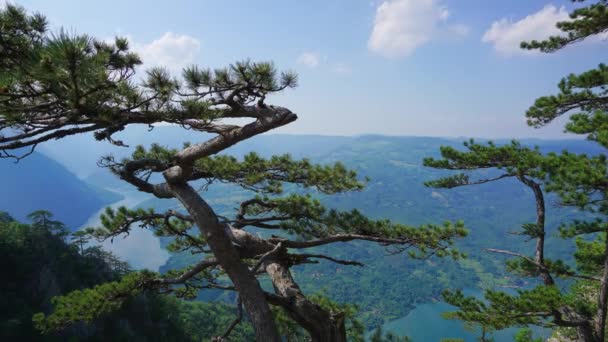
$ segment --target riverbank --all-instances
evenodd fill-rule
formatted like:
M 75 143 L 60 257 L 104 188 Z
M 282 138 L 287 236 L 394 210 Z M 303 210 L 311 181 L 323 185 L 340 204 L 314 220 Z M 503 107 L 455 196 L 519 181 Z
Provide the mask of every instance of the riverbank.
M 453 311 L 454 307 L 444 302 L 436 302 L 417 305 L 414 309 L 405 316 L 387 323 L 382 327 L 385 332 L 391 331 L 399 336 L 409 336 L 413 342 L 440 341 L 447 338 L 456 338 L 461 339 L 465 342 L 478 342 L 481 334 L 480 329 L 475 329 L 465 328 L 463 322 L 458 320 L 449 320 L 445 319 L 440 315 L 444 312 Z M 512 342 L 516 333 L 521 329 L 518 328 L 510 328 L 492 334 L 493 342 Z M 536 337 L 541 337 L 543 341 L 550 337 L 551 331 L 547 329 L 533 328 Z M 482 291 L 475 289 L 467 289 L 464 293 L 477 297 L 483 297 Z
M 169 253 L 161 246 L 160 239 L 154 235 L 153 231 L 146 229 L 142 229 L 138 226 L 132 228 L 128 235 L 120 236 L 113 239 L 113 241 L 107 240 L 99 243 L 103 249 L 111 252 L 117 256 L 122 260 L 126 261 L 135 269 L 146 269 L 154 271 L 158 271 L 161 266 L 164 265 L 169 258 Z M 151 198 L 150 195 L 135 190 L 105 189 L 117 193 L 123 196 L 122 200 L 113 203 L 107 206 L 114 208 L 118 208 L 122 206 L 129 208 L 135 208 L 147 200 Z M 82 229 L 88 227 L 100 226 L 100 216 L 106 209 L 105 207 L 92 214 L 85 224 L 79 228 Z

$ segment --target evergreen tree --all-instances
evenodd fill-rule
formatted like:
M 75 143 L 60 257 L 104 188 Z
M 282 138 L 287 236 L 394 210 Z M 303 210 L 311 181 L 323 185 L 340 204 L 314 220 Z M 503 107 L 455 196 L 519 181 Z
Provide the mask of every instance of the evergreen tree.
M 505 177 L 516 177 L 534 191 L 537 205 L 537 223 L 524 225 L 522 234 L 538 240 L 534 256 L 506 251 L 494 251 L 518 257 L 508 263 L 508 268 L 526 276 L 539 275 L 544 283 L 531 289 L 520 290 L 514 295 L 498 291 L 486 291 L 484 301 L 465 296 L 460 292 L 447 292 L 443 295 L 448 302 L 458 307 L 460 311 L 448 313 L 449 317 L 498 329 L 514 326 L 539 325 L 559 328 L 557 332 L 580 340 L 602 342 L 606 340 L 606 314 L 608 307 L 608 226 L 605 219 L 608 214 L 608 166 L 605 152 L 592 156 L 565 152 L 543 156 L 535 150 L 523 148 L 517 143 L 505 146 L 470 144 L 466 146 L 470 151 L 462 152 L 447 148 L 442 149 L 443 160 L 427 160 L 426 164 L 433 167 L 464 170 L 477 170 L 487 168 L 498 168 L 501 173 L 497 178 L 471 182 L 466 175 L 453 176 L 430 183 L 431 186 L 451 187 L 483 182 Z M 570 115 L 564 130 L 571 133 L 584 135 L 608 149 L 608 68 L 601 63 L 597 68 L 578 75 L 570 75 L 559 82 L 559 94 L 538 98 L 526 114 L 529 125 L 539 128 L 564 115 Z M 521 48 L 536 49 L 548 53 L 555 52 L 569 45 L 608 31 L 608 1 L 573 0 L 586 5 L 571 11 L 570 20 L 556 24 L 563 34 L 543 41 L 523 42 Z M 561 205 L 575 207 L 596 217 L 590 221 L 563 222 L 559 232 L 563 238 L 574 239 L 578 250 L 566 260 L 547 260 L 542 257 L 544 230 L 544 204 L 541 185 L 548 191 L 558 193 Z M 571 279 L 559 286 L 553 281 L 553 277 L 565 277 Z M 532 340 L 530 334 L 526 332 L 517 337 L 522 340 Z M 576 260 L 576 267 L 569 267 L 567 261 Z
M 37 210 L 27 215 L 27 218 L 32 222 L 32 226 L 54 235 L 64 238 L 68 235 L 68 231 L 65 225 L 61 221 L 52 220 L 53 214 L 46 210 Z
M 97 317 L 83 315 L 81 319 L 88 322 L 58 331 L 49 328 L 43 314 L 51 311 L 54 296 L 75 291 L 86 291 L 86 288 L 110 282 L 110 287 L 120 280 L 126 273 L 107 263 L 108 259 L 125 264 L 109 253 L 95 247 L 86 248 L 83 256 L 75 246 L 67 244 L 62 237 L 29 224 L 6 220 L 0 222 L 0 252 L 3 256 L 0 269 L 1 280 L 0 289 L 0 340 L 7 341 L 188 341 L 196 342 L 207 341 L 223 332 L 233 319 L 236 309 L 221 303 L 188 302 L 174 298 L 148 293 L 126 300 L 120 309 L 109 315 Z M 253 339 L 253 331 L 247 323 L 234 327 L 231 336 L 238 341 L 245 341 Z M 87 299 L 86 305 L 92 306 L 108 304 L 94 296 L 81 299 Z M 0 213 L 0 217 L 11 217 L 5 213 Z M 66 322 L 55 322 L 60 325 Z
M 71 242 L 78 246 L 81 255 L 85 255 L 85 245 L 87 245 L 90 240 L 90 237 L 88 233 L 84 230 L 80 230 L 71 234 Z
M 183 70 L 180 79 L 170 75 L 166 69 L 154 68 L 147 71 L 141 82 L 134 80 L 135 68 L 142 63 L 137 55 L 130 51 L 127 39 L 118 38 L 111 44 L 83 35 L 72 35 L 65 32 L 50 35 L 43 15 L 29 15 L 22 9 L 10 5 L 0 12 L 0 130 L 7 133 L 0 137 L 0 149 L 4 157 L 20 159 L 42 142 L 93 131 L 95 138 L 121 146 L 128 146 L 113 135 L 131 124 L 151 125 L 166 122 L 203 133 L 199 142 L 187 143 L 180 149 L 170 149 L 157 145 L 137 147 L 130 158 L 119 160 L 107 155 L 100 163 L 141 191 L 162 198 L 178 199 L 185 210 L 161 212 L 150 210 L 109 209 L 102 217 L 103 227 L 89 231 L 96 238 L 105 239 L 128 233 L 135 224 L 152 229 L 160 236 L 173 237 L 172 250 L 200 253 L 201 261 L 183 270 L 174 270 L 164 275 L 148 272 L 130 273 L 120 283 L 71 294 L 56 300 L 61 309 L 41 320 L 60 325 L 113 310 L 124 300 L 146 289 L 191 298 L 200 288 L 218 288 L 237 292 L 260 341 L 281 341 L 270 305 L 279 307 L 316 341 L 342 341 L 346 339 L 345 314 L 340 307 L 317 304 L 301 291 L 290 270 L 295 265 L 325 261 L 344 265 L 363 266 L 354 260 L 340 260 L 327 255 L 315 253 L 309 248 L 357 240 L 371 241 L 417 257 L 429 254 L 460 257 L 451 246 L 453 240 L 467 234 L 461 224 L 432 225 L 413 227 L 384 220 L 371 220 L 356 210 L 343 212 L 325 208 L 315 196 L 362 190 L 364 182 L 341 164 L 316 165 L 307 160 L 294 160 L 288 155 L 263 158 L 252 152 L 241 160 L 218 153 L 244 140 L 295 121 L 298 116 L 289 109 L 268 104 L 266 100 L 271 95 L 296 86 L 296 74 L 278 73 L 271 63 L 239 62 L 224 68 L 213 70 L 192 66 Z M 251 197 L 239 204 L 231 218 L 218 215 L 204 199 L 204 188 L 216 183 L 230 183 L 247 190 Z M 258 280 L 259 276 L 268 276 L 275 292 L 264 291 Z M 226 123 L 234 118 L 250 120 L 243 126 Z M 98 298 L 104 305 L 82 305 L 91 302 L 87 298 Z M 273 234 L 252 234 L 251 228 L 266 230 Z M 203 192 L 194 189 L 193 184 L 203 185 Z

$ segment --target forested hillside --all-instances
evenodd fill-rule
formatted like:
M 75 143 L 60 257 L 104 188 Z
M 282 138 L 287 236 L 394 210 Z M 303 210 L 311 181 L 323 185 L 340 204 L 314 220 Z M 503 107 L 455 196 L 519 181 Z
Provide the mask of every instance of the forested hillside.
M 58 221 L 43 216 L 51 213 L 37 212 L 30 217 L 33 223 L 27 224 L 16 221 L 6 213 L 0 211 L 0 252 L 3 256 L 0 266 L 0 276 L 2 280 L 0 287 L 0 340 L 7 341 L 194 341 L 209 340 L 215 336 L 220 336 L 236 317 L 234 308 L 218 303 L 184 302 L 174 298 L 148 294 L 143 294 L 130 300 L 114 313 L 69 327 L 62 331 L 41 333 L 44 326 L 35 327 L 34 315 L 38 313 L 50 313 L 53 309 L 52 298 L 76 290 L 86 289 L 104 283 L 118 280 L 130 270 L 129 265 L 97 247 L 87 247 L 77 240 L 69 241 L 68 228 Z M 240 340 L 248 340 L 252 335 L 252 329 L 243 323 L 232 334 Z M 92 298 L 89 305 L 104 305 L 99 300 Z M 84 321 L 88 317 L 79 317 Z
M 504 270 L 502 257 L 483 252 L 483 248 L 498 247 L 524 251 L 530 243 L 522 244 L 518 236 L 508 233 L 534 217 L 532 193 L 516 182 L 508 180 L 495 184 L 451 191 L 424 187 L 424 182 L 440 177 L 447 172 L 421 166 L 424 157 L 438 157 L 439 146 L 446 145 L 462 149 L 462 140 L 424 137 L 396 137 L 378 136 L 344 137 L 267 135 L 253 138 L 251 145 L 246 144 L 233 146 L 225 153 L 241 157 L 254 150 L 265 156 L 288 153 L 322 163 L 341 161 L 358 172 L 361 178 L 370 177 L 364 191 L 331 198 L 320 196 L 328 206 L 344 209 L 358 208 L 371 217 L 387 217 L 399 222 L 418 224 L 462 219 L 473 234 L 457 244 L 469 257 L 459 262 L 436 259 L 414 262 L 367 243 L 350 243 L 318 251 L 363 262 L 365 267 L 345 267 L 322 261 L 320 265 L 296 267 L 295 275 L 307 293 L 323 292 L 338 302 L 349 302 L 350 298 L 358 298 L 359 316 L 369 329 L 406 315 L 418 304 L 439 300 L 441 292 L 447 288 L 505 288 L 530 285 L 512 277 Z M 227 214 L 240 201 L 249 196 L 245 190 L 215 183 L 204 191 L 211 204 L 219 213 Z M 530 146 L 539 146 L 544 153 L 559 152 L 564 149 L 580 153 L 597 154 L 601 150 L 590 142 L 579 140 L 529 140 L 522 142 Z M 550 252 L 556 254 L 572 251 L 575 247 L 556 236 L 559 221 L 580 217 L 581 213 L 568 209 L 560 209 L 549 205 L 549 240 L 558 247 Z M 102 187 L 114 188 L 125 185 L 107 170 L 84 165 L 88 162 L 68 158 L 68 153 L 63 159 L 64 164 L 92 175 L 87 178 Z M 197 254 L 185 253 L 171 257 L 161 271 L 182 267 L 199 259 Z M 167 147 L 179 146 L 176 127 L 162 126 L 154 129 Z M 234 304 L 235 295 L 219 290 L 203 290 L 198 297 L 202 300 L 221 300 Z M 139 205 L 146 208 L 183 210 L 176 202 L 156 199 Z M 101 151 L 124 155 L 125 148 L 109 147 Z M 71 144 L 67 141 L 52 144 L 52 150 L 58 151 Z M 81 143 L 94 149 L 98 144 L 86 140 Z M 551 196 L 549 204 L 555 204 L 557 200 Z M 170 242 L 164 238 L 164 246 Z M 133 134 L 128 129 L 124 134 Z
M 312 161 L 324 163 L 341 161 L 358 172 L 361 177 L 370 177 L 364 191 L 332 197 L 319 196 L 328 206 L 343 209 L 358 208 L 371 217 L 387 217 L 398 222 L 421 224 L 429 222 L 440 223 L 446 220 L 463 220 L 472 235 L 458 243 L 459 247 L 468 254 L 468 258 L 458 262 L 433 258 L 416 262 L 399 255 L 390 255 L 390 251 L 367 243 L 347 243 L 317 251 L 363 262 L 365 267 L 347 267 L 321 261 L 321 265 L 303 266 L 296 268 L 295 276 L 309 294 L 322 291 L 338 302 L 349 302 L 349 298 L 358 298 L 357 303 L 360 307 L 360 316 L 369 329 L 405 315 L 417 304 L 437 300 L 445 288 L 504 288 L 527 285 L 505 273 L 503 265 L 504 258 L 483 251 L 484 248 L 510 248 L 524 251 L 532 242 L 522 244 L 518 235 L 508 234 L 534 217 L 534 200 L 530 191 L 516 182 L 509 179 L 495 184 L 449 191 L 424 187 L 425 182 L 447 173 L 422 166 L 424 157 L 438 156 L 439 146 L 446 145 L 462 149 L 462 142 L 458 139 L 375 136 L 332 138 L 309 136 L 301 137 L 302 145 L 290 144 L 296 136 L 268 135 L 254 139 L 254 144 L 262 155 L 295 151 L 301 156 L 311 156 Z M 215 184 L 206 188 L 205 195 L 215 210 L 227 216 L 236 204 L 249 195 L 237 187 Z M 558 247 L 551 252 L 555 255 L 573 250 L 574 246 L 557 237 L 559 222 L 582 217 L 577 210 L 555 208 L 556 198 L 549 197 L 549 241 Z M 567 149 L 581 153 L 597 154 L 599 149 L 589 142 L 577 140 L 547 141 L 524 141 L 530 146 L 538 145 L 545 153 Z M 178 268 L 195 261 L 198 257 L 187 252 L 171 257 L 162 270 Z M 145 208 L 182 210 L 175 201 L 154 199 L 139 206 Z M 231 294 L 216 290 L 204 290 L 198 297 L 205 300 L 216 299 L 235 300 Z M 246 155 L 248 146 L 236 146 L 229 152 L 238 156 Z M 320 146 L 324 149 L 310 149 L 306 146 Z M 163 127 L 159 131 L 172 129 Z

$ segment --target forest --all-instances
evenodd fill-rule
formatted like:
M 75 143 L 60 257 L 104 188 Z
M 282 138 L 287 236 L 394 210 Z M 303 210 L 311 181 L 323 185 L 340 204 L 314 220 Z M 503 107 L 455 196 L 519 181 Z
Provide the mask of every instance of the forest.
M 13 3 L 0 5 L 0 166 L 3 194 L 0 199 L 0 247 L 2 255 L 0 303 L 0 339 L 10 341 L 339 341 L 405 342 L 439 337 L 441 341 L 607 341 L 608 289 L 608 160 L 607 65 L 563 76 L 554 94 L 533 96 L 524 117 L 528 126 L 541 130 L 558 123 L 571 140 L 438 138 L 376 135 L 345 136 L 266 134 L 298 124 L 307 114 L 272 102 L 287 92 L 297 93 L 302 77 L 269 61 L 240 60 L 215 69 L 193 64 L 176 71 L 171 65 L 149 65 L 128 38 L 103 39 L 55 26 L 42 14 Z M 520 50 L 541 55 L 579 48 L 608 32 L 608 0 L 574 0 L 567 17 L 554 25 L 560 34 L 520 42 Z M 434 317 L 417 327 L 403 320 L 414 319 L 429 304 Z

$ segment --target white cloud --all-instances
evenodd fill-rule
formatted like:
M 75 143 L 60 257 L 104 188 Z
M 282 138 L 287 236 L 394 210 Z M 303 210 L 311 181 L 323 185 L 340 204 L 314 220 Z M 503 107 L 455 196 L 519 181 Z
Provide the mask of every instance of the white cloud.
M 320 63 L 320 56 L 318 53 L 312 52 L 304 52 L 298 57 L 296 61 L 297 63 L 305 66 L 310 68 L 314 68 L 318 66 Z
M 368 48 L 373 52 L 386 57 L 392 58 L 409 56 L 419 47 L 429 41 L 434 36 L 440 23 L 447 21 L 450 13 L 446 7 L 441 5 L 439 0 L 385 0 L 377 8 L 372 32 L 368 42 Z
M 547 5 L 543 9 L 520 20 L 514 22 L 506 18 L 501 19 L 492 23 L 491 27 L 485 33 L 482 38 L 482 42 L 493 44 L 494 49 L 499 53 L 506 56 L 530 54 L 538 53 L 536 51 L 524 50 L 520 48 L 521 41 L 537 40 L 541 40 L 560 33 L 556 26 L 556 22 L 569 20 L 568 12 L 564 7 L 558 8 L 552 5 Z
M 159 38 L 148 44 L 134 44 L 134 50 L 140 55 L 145 67 L 160 66 L 165 67 L 174 72 L 179 72 L 184 67 L 196 63 L 200 53 L 200 41 L 190 36 L 177 34 L 170 32 L 166 32 Z
M 333 66 L 332 71 L 339 74 L 347 75 L 352 73 L 352 69 L 349 65 L 339 62 L 341 63 L 337 63 Z

